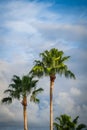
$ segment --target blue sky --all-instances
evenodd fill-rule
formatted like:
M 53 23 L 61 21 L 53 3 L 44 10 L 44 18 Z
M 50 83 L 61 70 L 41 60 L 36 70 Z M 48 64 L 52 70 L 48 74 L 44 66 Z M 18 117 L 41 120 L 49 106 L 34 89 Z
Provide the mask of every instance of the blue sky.
M 87 76 L 87 18 L 87 0 L 45 0 L 41 1 L 37 0 L 36 1 L 32 0 L 31 1 L 27 0 L 5 0 L 0 2 L 0 19 L 1 17 L 0 24 L 0 90 L 0 101 L 4 95 L 3 92 L 8 86 L 11 81 L 12 76 L 15 74 L 21 76 L 28 73 L 32 67 L 34 60 L 39 58 L 39 53 L 47 49 L 56 48 L 64 51 L 65 55 L 70 55 L 71 57 L 67 64 L 76 76 L 76 80 L 66 79 L 67 78 L 57 76 L 55 83 L 54 94 L 54 117 L 61 114 L 65 113 L 70 115 L 75 118 L 77 114 L 81 117 L 79 121 L 87 124 L 87 84 L 86 78 Z M 48 126 L 49 124 L 49 109 L 49 78 L 44 78 L 39 80 L 38 86 L 44 87 L 44 93 L 40 96 L 41 102 L 38 107 L 38 105 L 30 103 L 28 107 L 28 111 L 29 122 L 31 126 L 34 125 Z M 5 123 L 5 125 L 8 123 L 22 122 L 23 121 L 22 114 L 22 108 L 21 103 L 15 100 L 10 106 L 0 105 L 0 123 Z M 32 117 L 29 116 L 32 112 Z M 20 113 L 17 112 L 20 111 Z M 18 113 L 18 115 L 15 114 Z

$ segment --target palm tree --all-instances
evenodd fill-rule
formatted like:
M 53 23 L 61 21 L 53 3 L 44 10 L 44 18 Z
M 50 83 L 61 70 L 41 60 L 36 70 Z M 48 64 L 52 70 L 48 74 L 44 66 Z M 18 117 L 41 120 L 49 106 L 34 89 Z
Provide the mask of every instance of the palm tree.
M 54 129 L 57 130 L 83 130 L 81 129 L 86 128 L 86 125 L 84 124 L 79 124 L 78 126 L 78 120 L 79 116 L 78 116 L 73 120 L 72 121 L 71 117 L 65 114 L 61 115 L 59 116 L 61 117 L 56 117 L 55 120 L 57 122 L 54 122 Z
M 39 99 L 37 98 L 37 94 L 43 91 L 43 90 L 42 88 L 36 89 L 36 85 L 38 81 L 39 80 L 35 80 L 33 76 L 24 75 L 21 79 L 19 76 L 14 75 L 12 79 L 12 83 L 10 84 L 8 89 L 4 91 L 4 93 L 8 93 L 9 95 L 9 96 L 2 99 L 2 103 L 12 103 L 13 99 L 16 99 L 21 100 L 22 98 L 22 102 L 21 102 L 23 106 L 23 110 L 24 122 L 24 130 L 28 130 L 27 123 L 27 109 L 26 111 L 27 105 L 27 98 L 29 94 L 30 96 L 30 101 L 32 101 L 36 103 L 39 103 Z
M 31 74 L 35 76 L 35 75 L 39 77 L 41 77 L 45 75 L 45 76 L 49 76 L 50 78 L 50 130 L 53 130 L 53 103 L 52 99 L 54 84 L 54 82 L 56 78 L 56 74 L 59 74 L 60 76 L 64 74 L 65 76 L 65 77 L 69 78 L 67 77 L 74 78 L 75 80 L 75 75 L 69 70 L 68 69 L 67 65 L 63 63 L 66 61 L 71 57 L 69 56 L 64 56 L 63 57 L 64 53 L 63 51 L 59 51 L 58 49 L 52 48 L 52 49 L 48 51 L 49 50 L 47 50 L 42 53 L 40 53 L 40 55 L 42 59 L 40 60 L 35 60 L 35 64 L 31 71 L 30 72 Z

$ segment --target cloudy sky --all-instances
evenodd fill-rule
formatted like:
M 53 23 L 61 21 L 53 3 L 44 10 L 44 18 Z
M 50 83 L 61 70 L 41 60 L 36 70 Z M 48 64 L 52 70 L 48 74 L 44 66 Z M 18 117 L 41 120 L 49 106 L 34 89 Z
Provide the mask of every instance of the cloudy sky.
M 39 0 L 35 1 L 31 0 L 0 0 L 0 101 L 4 96 L 3 91 L 8 88 L 9 83 L 11 83 L 11 79 L 14 74 L 21 76 L 28 73 L 32 67 L 34 60 L 39 58 L 39 53 L 47 49 L 48 50 L 52 48 L 56 48 L 64 51 L 65 55 L 70 55 L 71 57 L 67 64 L 69 68 L 76 76 L 76 80 L 68 79 L 61 77 L 57 76 L 55 83 L 54 94 L 54 117 L 65 113 L 70 115 L 74 118 L 78 115 L 80 116 L 79 121 L 87 124 L 87 7 L 87 1 L 85 0 Z M 44 93 L 40 95 L 41 101 L 39 105 L 34 104 L 29 102 L 28 109 L 28 121 L 30 125 L 49 126 L 49 78 L 45 77 L 39 80 L 38 86 L 44 88 Z M 22 106 L 20 102 L 15 100 L 10 106 L 6 105 L 0 105 L 0 124 L 13 124 L 17 122 L 21 123 L 23 121 L 22 112 Z

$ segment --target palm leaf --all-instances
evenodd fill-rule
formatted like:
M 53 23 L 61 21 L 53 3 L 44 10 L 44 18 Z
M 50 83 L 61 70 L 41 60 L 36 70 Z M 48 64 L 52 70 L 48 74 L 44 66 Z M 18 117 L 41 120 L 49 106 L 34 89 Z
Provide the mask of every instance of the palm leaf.
M 14 90 L 8 89 L 3 92 L 5 93 L 10 93 Z
M 74 124 L 77 124 L 78 122 L 78 120 L 79 116 L 77 116 L 73 121 Z
M 63 62 L 67 61 L 70 57 L 71 56 L 65 56 L 67 57 L 63 57 L 61 60 L 61 62 Z
M 10 97 L 6 97 L 2 99 L 1 102 L 4 103 L 8 104 L 12 103 L 12 98 Z
M 38 103 L 41 101 L 37 98 L 36 97 L 35 95 L 31 95 L 30 100 L 31 102 Z
M 54 129 L 59 130 L 60 126 L 58 123 L 55 122 L 53 123 Z
M 34 90 L 32 94 L 36 95 L 40 93 L 45 89 L 42 88 L 38 88 L 40 89 Z
M 32 93 L 32 94 L 30 98 L 30 101 L 32 101 L 36 103 L 39 103 L 40 101 L 37 97 L 37 95 L 43 91 L 43 89 L 41 88 L 37 89 L 38 90 L 35 89 Z
M 79 124 L 77 128 L 76 129 L 76 130 L 80 130 L 87 127 L 86 126 L 85 124 Z
M 75 75 L 69 70 L 66 70 L 65 73 L 65 77 L 68 77 L 66 78 L 70 77 L 71 78 L 76 79 Z

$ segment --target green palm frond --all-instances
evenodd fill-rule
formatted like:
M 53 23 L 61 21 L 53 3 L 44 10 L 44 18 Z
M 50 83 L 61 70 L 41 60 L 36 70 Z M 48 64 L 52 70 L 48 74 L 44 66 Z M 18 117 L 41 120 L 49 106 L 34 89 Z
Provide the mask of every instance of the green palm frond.
M 54 129 L 59 130 L 60 128 L 59 124 L 55 122 L 53 123 Z
M 30 94 L 32 90 L 36 87 L 38 80 L 33 79 L 33 76 L 29 77 L 30 76 L 23 76 L 22 81 L 22 92 L 29 94 Z
M 73 121 L 74 124 L 77 124 L 78 122 L 78 120 L 79 116 L 77 116 Z
M 86 125 L 85 124 L 79 124 L 77 128 L 75 129 L 78 130 L 83 130 L 81 129 L 86 128 Z
M 30 74 L 32 74 L 34 76 L 38 76 L 39 77 L 43 76 L 44 72 L 44 68 L 41 66 L 36 64 L 32 69 L 30 72 Z
M 10 97 L 6 97 L 2 99 L 1 102 L 5 104 L 5 103 L 8 104 L 12 103 L 12 98 Z
M 12 82 L 17 83 L 15 84 L 20 84 L 21 82 L 21 80 L 19 76 L 15 75 L 13 75 Z
M 17 87 L 15 83 L 11 83 L 10 85 L 9 83 L 9 88 L 14 88 L 15 89 Z
M 37 89 L 35 89 L 32 93 L 31 98 L 30 96 L 30 101 L 32 101 L 36 103 L 39 103 L 40 102 L 38 98 L 37 99 L 37 95 L 43 91 L 43 89 L 41 88 Z
M 63 57 L 61 60 L 61 62 L 67 61 L 70 57 L 71 56 L 65 56 L 67 57 Z
M 20 91 L 16 90 L 8 89 L 4 91 L 4 93 L 8 93 L 11 98 L 21 99 L 20 98 Z
M 39 103 L 40 101 L 38 98 L 37 99 L 35 95 L 33 95 L 30 97 L 30 101 L 35 103 Z
M 76 79 L 75 75 L 69 70 L 66 70 L 65 73 L 65 77 L 70 78 L 68 77 L 75 79 Z
M 31 93 L 35 95 L 36 95 L 44 91 L 44 89 L 42 88 L 38 88 L 40 89 L 36 89 Z
M 5 93 L 12 93 L 14 91 L 10 89 L 8 89 L 3 92 Z

